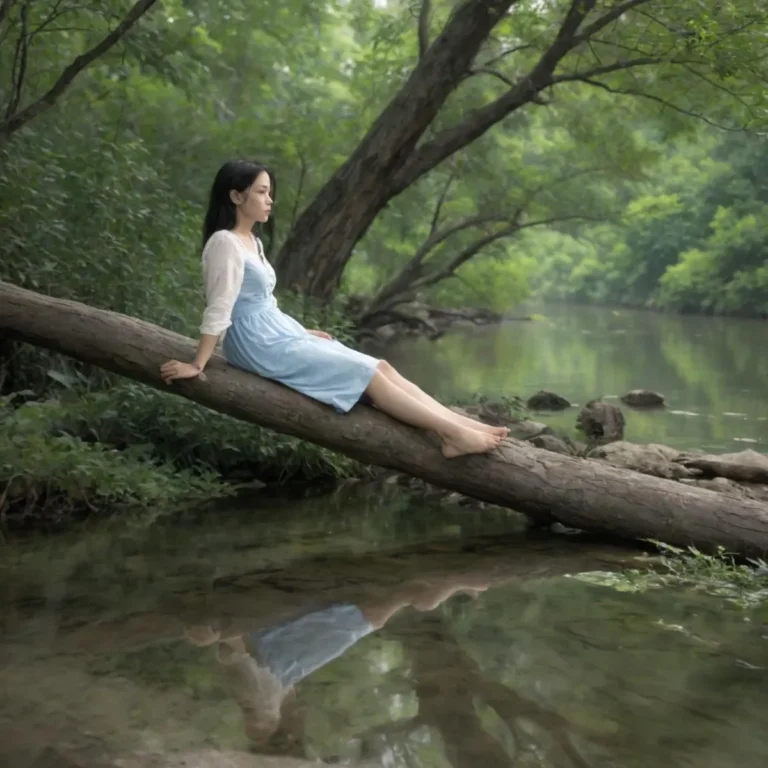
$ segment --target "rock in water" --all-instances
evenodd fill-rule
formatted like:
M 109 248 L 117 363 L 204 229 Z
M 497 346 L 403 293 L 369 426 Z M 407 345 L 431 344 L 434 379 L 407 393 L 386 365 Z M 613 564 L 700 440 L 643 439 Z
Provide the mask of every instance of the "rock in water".
M 622 402 L 631 407 L 640 408 L 644 408 L 665 407 L 665 402 L 664 396 L 659 393 L 648 390 L 638 389 L 629 392 L 621 397 Z
M 527 408 L 531 410 L 563 410 L 571 407 L 571 403 L 566 399 L 552 392 L 540 390 L 529 398 L 526 404 Z
M 589 402 L 582 408 L 577 418 L 577 427 L 593 442 L 600 444 L 622 440 L 625 421 L 622 411 L 616 406 L 598 399 Z

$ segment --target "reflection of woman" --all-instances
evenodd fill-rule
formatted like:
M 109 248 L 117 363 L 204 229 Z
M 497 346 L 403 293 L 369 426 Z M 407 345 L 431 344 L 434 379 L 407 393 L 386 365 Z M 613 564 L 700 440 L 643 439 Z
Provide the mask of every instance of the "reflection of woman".
M 338 603 L 294 617 L 274 626 L 247 633 L 233 634 L 204 625 L 188 626 L 184 632 L 188 641 L 201 647 L 216 645 L 218 658 L 232 687 L 233 696 L 242 710 L 246 735 L 253 746 L 287 752 L 289 743 L 298 738 L 297 712 L 294 686 L 313 672 L 341 655 L 362 638 L 381 627 L 400 609 L 410 606 L 422 611 L 432 610 L 457 591 L 474 595 L 487 588 L 487 581 L 467 578 L 458 583 L 447 581 L 434 585 L 423 582 L 410 582 L 379 598 L 368 597 L 353 603 Z

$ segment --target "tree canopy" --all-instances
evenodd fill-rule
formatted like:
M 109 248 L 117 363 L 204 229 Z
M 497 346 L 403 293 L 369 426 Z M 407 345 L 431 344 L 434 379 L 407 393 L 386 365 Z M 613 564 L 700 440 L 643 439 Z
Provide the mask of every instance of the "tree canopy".
M 353 0 L 322 3 L 294 0 L 278 7 L 260 0 L 104 0 L 84 6 L 71 0 L 4 0 L 0 7 L 2 223 L 11 236 L 3 248 L 3 277 L 25 285 L 110 306 L 181 328 L 193 322 L 199 211 L 216 165 L 234 155 L 258 156 L 276 168 L 278 179 L 278 239 L 271 250 L 284 286 L 328 301 L 341 289 L 363 294 L 370 310 L 397 287 L 403 301 L 419 293 L 442 303 L 479 303 L 504 308 L 536 288 L 547 295 L 597 300 L 625 296 L 633 302 L 688 309 L 733 310 L 749 292 L 751 311 L 760 311 L 762 275 L 758 256 L 743 269 L 722 255 L 736 239 L 758 253 L 760 211 L 747 190 L 716 205 L 715 188 L 760 154 L 765 113 L 763 40 L 767 13 L 758 2 L 705 0 L 690 6 L 660 0 L 517 2 L 428 2 Z M 728 297 L 712 297 L 711 281 L 735 281 Z M 711 194 L 704 203 L 697 184 L 706 184 L 699 157 L 710 170 Z M 671 175 L 688 167 L 687 195 Z M 573 281 L 562 261 L 578 268 Z M 718 146 L 717 162 L 703 157 Z M 147 273 L 151 288 L 134 278 Z M 590 286 L 577 289 L 581 275 Z

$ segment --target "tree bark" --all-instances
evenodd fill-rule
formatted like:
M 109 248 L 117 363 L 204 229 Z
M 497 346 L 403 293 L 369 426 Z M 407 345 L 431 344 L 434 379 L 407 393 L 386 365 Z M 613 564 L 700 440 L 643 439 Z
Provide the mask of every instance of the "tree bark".
M 493 454 L 446 460 L 427 434 L 396 422 L 373 408 L 358 406 L 347 416 L 261 377 L 228 367 L 220 356 L 214 356 L 204 379 L 188 380 L 166 389 L 220 412 L 325 446 L 363 462 L 402 471 L 478 499 L 516 509 L 543 523 L 558 520 L 564 524 L 629 538 L 656 538 L 678 546 L 694 545 L 708 549 L 718 545 L 745 555 L 763 555 L 768 549 L 768 505 L 748 500 L 739 500 L 672 481 L 613 468 L 596 460 L 579 459 L 548 452 L 509 438 Z M 51 298 L 0 281 L 0 334 L 53 350 L 160 389 L 167 387 L 159 379 L 159 366 L 166 358 L 192 358 L 195 344 L 189 339 L 142 321 L 75 302 Z

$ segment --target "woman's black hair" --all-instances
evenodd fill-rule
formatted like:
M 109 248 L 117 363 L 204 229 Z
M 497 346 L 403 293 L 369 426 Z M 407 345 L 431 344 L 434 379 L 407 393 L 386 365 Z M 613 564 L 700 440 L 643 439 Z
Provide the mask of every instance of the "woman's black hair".
M 203 225 L 202 245 L 204 247 L 210 237 L 217 231 L 223 229 L 233 229 L 236 224 L 236 208 L 230 196 L 231 191 L 245 192 L 262 172 L 267 172 L 271 183 L 270 196 L 274 201 L 276 194 L 276 182 L 273 172 L 264 164 L 258 161 L 234 160 L 225 163 L 216 174 L 211 188 L 209 202 Z M 262 230 L 269 240 L 264 247 L 268 251 L 274 239 L 274 219 L 271 214 L 266 224 L 257 224 L 253 234 L 261 235 Z

